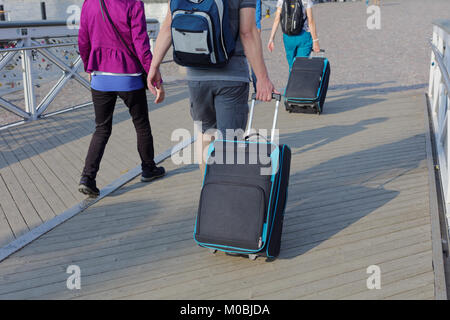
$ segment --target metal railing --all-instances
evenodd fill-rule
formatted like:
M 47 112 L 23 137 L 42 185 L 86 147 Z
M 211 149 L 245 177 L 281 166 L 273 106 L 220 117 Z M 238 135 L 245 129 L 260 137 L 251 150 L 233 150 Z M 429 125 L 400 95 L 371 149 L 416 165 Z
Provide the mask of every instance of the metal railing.
M 68 25 L 66 21 L 41 21 L 37 22 L 0 22 L 0 41 L 6 48 L 0 50 L 0 76 L 7 78 L 6 73 L 13 68 L 18 69 L 21 76 L 17 77 L 16 72 L 9 91 L 18 91 L 17 87 L 23 92 L 24 108 L 19 107 L 12 101 L 5 98 L 5 94 L 0 95 L 0 107 L 20 118 L 20 120 L 0 126 L 0 130 L 13 126 L 90 105 L 93 102 L 89 102 L 59 110 L 55 112 L 44 114 L 45 112 L 68 82 L 73 79 L 86 89 L 90 90 L 90 85 L 87 79 L 79 73 L 83 71 L 81 58 L 79 54 L 77 44 L 78 29 L 76 25 Z M 57 66 L 57 81 L 38 104 L 36 98 L 35 87 L 46 80 L 39 75 L 40 71 L 32 65 L 38 64 L 41 68 L 41 61 L 45 61 L 47 66 Z M 151 41 L 155 40 L 159 29 L 159 21 L 150 18 L 147 22 L 147 27 Z M 66 48 L 72 51 L 72 59 L 60 57 L 52 48 Z M 10 61 L 15 61 L 13 66 Z M 4 85 L 0 89 L 4 91 Z
M 449 95 L 450 89 L 450 80 L 449 76 L 450 70 L 450 20 L 439 20 L 434 23 L 433 30 L 433 36 L 431 42 L 431 47 L 432 51 L 431 56 L 430 77 L 428 95 L 434 132 L 435 146 L 439 164 L 439 170 L 445 203 L 447 221 L 450 221 L 450 148 L 449 144 L 450 130 L 450 117 L 448 111 L 450 104 L 450 99 Z

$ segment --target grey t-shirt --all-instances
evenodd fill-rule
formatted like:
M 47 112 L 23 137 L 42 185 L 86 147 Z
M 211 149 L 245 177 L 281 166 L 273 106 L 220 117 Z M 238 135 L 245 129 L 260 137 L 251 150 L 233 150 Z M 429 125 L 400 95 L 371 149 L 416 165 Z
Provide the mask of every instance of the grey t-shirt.
M 249 82 L 249 70 L 243 47 L 240 38 L 238 37 L 239 31 L 239 11 L 243 8 L 256 8 L 256 0 L 228 0 L 230 27 L 234 38 L 238 38 L 234 54 L 226 66 L 222 68 L 211 68 L 207 69 L 201 68 L 193 68 L 191 67 L 187 68 L 187 79 L 195 81 L 210 81 L 221 80 L 236 81 Z

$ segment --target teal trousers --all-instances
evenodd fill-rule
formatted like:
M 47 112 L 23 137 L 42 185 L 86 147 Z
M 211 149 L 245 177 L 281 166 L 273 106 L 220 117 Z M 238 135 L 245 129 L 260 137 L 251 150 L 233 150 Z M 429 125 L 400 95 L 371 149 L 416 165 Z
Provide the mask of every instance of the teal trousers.
M 296 57 L 309 57 L 312 50 L 313 43 L 312 38 L 310 32 L 303 31 L 298 35 L 289 35 L 283 34 L 283 40 L 285 48 L 286 56 L 289 66 L 289 70 L 290 72 L 294 61 Z

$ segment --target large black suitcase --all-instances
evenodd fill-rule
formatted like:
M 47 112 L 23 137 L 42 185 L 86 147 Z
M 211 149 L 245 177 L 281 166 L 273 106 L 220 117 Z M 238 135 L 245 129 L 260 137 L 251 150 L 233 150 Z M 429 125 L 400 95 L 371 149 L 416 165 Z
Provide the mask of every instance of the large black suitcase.
M 285 106 L 287 111 L 299 113 L 322 113 L 325 100 L 328 88 L 329 79 L 331 70 L 329 62 L 327 58 L 319 57 L 297 57 L 294 61 L 289 77 L 285 92 Z
M 274 133 L 281 95 L 273 95 L 277 100 L 272 132 L 272 139 L 269 143 L 265 138 L 254 140 L 259 134 L 251 134 L 242 141 L 217 140 L 210 145 L 208 152 L 208 160 L 205 170 L 197 217 L 195 225 L 194 238 L 199 245 L 210 249 L 214 252 L 218 250 L 230 253 L 248 255 L 252 260 L 258 256 L 277 257 L 280 251 L 282 229 L 284 212 L 287 199 L 287 192 L 289 180 L 291 153 L 290 148 L 286 145 L 278 145 L 274 143 Z M 253 95 L 249 124 L 247 133 L 250 133 L 255 100 Z

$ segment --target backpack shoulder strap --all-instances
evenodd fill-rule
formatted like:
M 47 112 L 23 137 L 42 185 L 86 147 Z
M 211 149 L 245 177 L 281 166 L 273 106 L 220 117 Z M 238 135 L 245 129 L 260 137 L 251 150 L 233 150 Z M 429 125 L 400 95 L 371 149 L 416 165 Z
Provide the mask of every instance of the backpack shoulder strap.
M 112 19 L 106 6 L 106 4 L 104 0 L 98 0 L 101 2 L 102 16 L 103 14 L 103 10 L 109 21 L 109 22 L 113 29 L 115 33 L 132 57 L 138 62 L 142 69 L 144 69 L 139 59 L 133 50 L 131 50 L 125 41 L 112 20 Z

